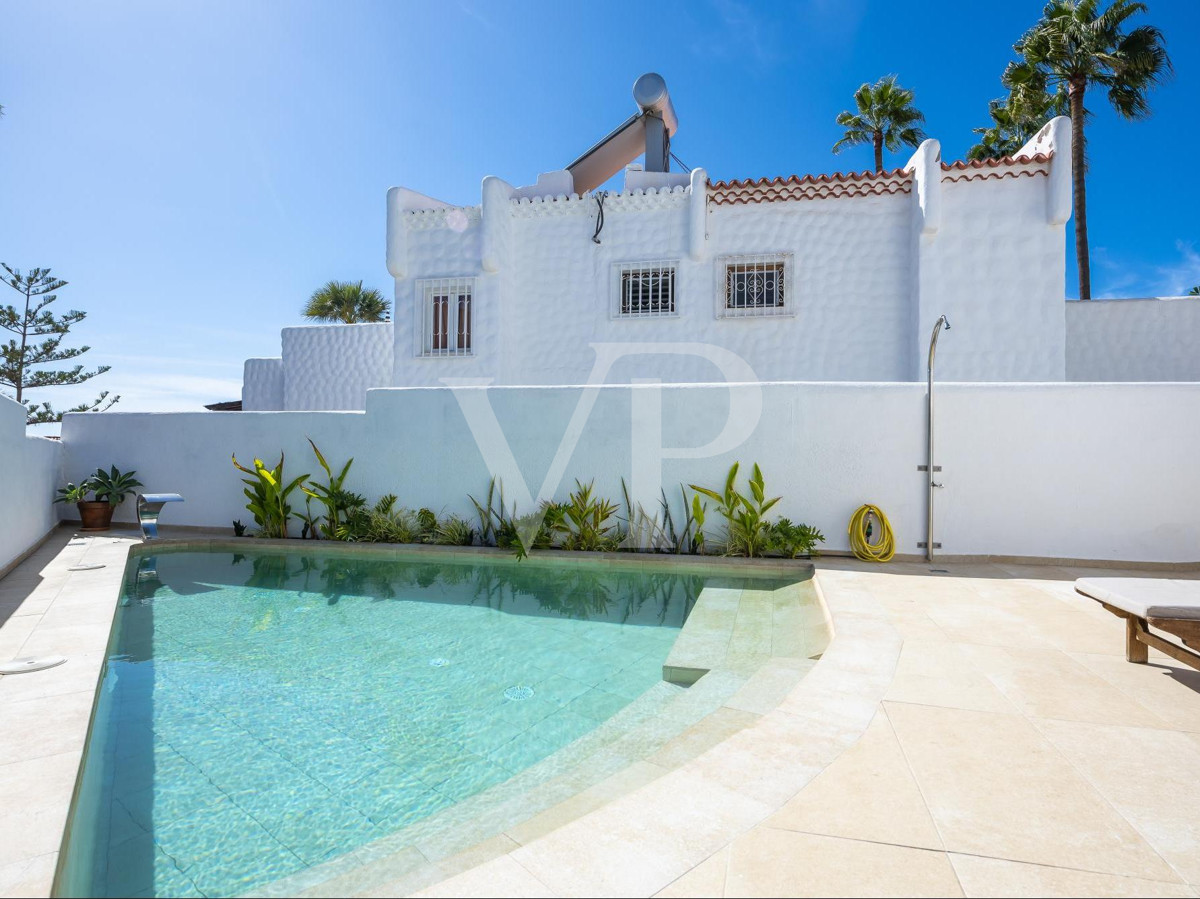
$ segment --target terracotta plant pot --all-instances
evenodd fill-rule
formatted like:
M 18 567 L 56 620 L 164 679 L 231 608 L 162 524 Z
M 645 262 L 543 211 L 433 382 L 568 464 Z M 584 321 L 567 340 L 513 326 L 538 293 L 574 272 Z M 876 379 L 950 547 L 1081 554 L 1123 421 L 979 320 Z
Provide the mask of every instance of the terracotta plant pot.
M 81 521 L 81 531 L 95 531 L 106 530 L 110 528 L 114 510 L 113 506 L 108 501 L 89 501 L 76 503 Z

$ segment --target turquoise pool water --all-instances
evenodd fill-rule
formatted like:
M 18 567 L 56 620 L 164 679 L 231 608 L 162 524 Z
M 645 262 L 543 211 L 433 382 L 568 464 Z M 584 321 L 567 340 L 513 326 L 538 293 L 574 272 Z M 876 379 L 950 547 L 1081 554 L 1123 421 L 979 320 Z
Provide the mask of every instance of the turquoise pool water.
M 131 560 L 103 673 L 57 892 L 79 896 L 232 895 L 255 888 L 389 834 L 510 777 L 588 732 L 661 679 L 661 666 L 704 582 L 696 575 L 501 560 L 476 563 L 416 557 L 408 561 L 312 554 L 175 552 Z

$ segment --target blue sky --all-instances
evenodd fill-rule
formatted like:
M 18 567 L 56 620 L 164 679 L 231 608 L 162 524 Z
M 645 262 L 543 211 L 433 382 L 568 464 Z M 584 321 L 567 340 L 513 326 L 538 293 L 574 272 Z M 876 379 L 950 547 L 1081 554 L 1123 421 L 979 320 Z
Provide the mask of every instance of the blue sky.
M 839 133 L 834 121 L 860 83 L 894 72 L 912 89 L 946 160 L 960 158 L 973 141 L 1015 40 L 1039 16 L 1040 0 L 980 4 L 943 17 L 942 6 L 854 0 L 760 3 L 721 1 L 607 3 L 602 17 L 591 4 L 441 0 L 437 2 L 0 2 L 5 38 L 0 57 L 0 260 L 23 269 L 47 265 L 69 282 L 57 305 L 90 313 L 77 336 L 94 348 L 84 359 L 114 369 L 86 385 L 40 393 L 62 407 L 107 388 L 123 395 L 124 410 L 196 409 L 205 402 L 238 397 L 243 359 L 279 354 L 279 328 L 300 322 L 299 309 L 310 292 L 329 278 L 362 280 L 392 294 L 384 262 L 384 196 L 397 183 L 453 202 L 478 203 L 480 180 L 489 173 L 525 185 L 540 171 L 561 168 L 633 111 L 629 88 L 638 74 L 652 69 L 666 76 L 681 122 L 673 150 L 690 166 L 705 166 L 713 178 L 754 177 L 869 168 L 871 148 L 829 152 Z M 1165 30 L 1176 77 L 1155 93 L 1153 119 L 1123 123 L 1095 96 L 1088 195 L 1096 296 L 1164 296 L 1200 282 L 1200 189 L 1194 176 L 1200 4 L 1192 0 L 1150 0 L 1149 20 Z

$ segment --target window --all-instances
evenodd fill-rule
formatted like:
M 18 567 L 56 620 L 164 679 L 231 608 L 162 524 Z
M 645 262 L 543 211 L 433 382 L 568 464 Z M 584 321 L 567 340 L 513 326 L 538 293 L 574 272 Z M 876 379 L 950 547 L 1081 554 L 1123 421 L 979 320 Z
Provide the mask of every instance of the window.
M 790 298 L 790 280 L 791 258 L 789 254 L 724 257 L 718 259 L 717 317 L 737 317 L 789 315 L 794 312 Z
M 472 316 L 473 278 L 461 279 L 429 279 L 418 281 L 420 322 L 418 354 L 426 356 L 467 356 L 472 354 Z
M 676 262 L 649 262 L 636 264 L 620 263 L 614 265 L 614 317 L 667 317 L 676 315 Z

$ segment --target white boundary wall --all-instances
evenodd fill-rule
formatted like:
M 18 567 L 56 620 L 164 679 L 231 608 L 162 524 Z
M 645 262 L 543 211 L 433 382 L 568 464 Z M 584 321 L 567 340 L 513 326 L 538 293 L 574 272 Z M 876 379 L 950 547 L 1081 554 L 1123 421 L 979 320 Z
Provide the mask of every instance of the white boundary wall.
M 938 386 L 938 464 L 942 465 L 936 537 L 946 555 L 981 554 L 1174 562 L 1200 562 L 1200 468 L 1193 463 L 1200 440 L 1200 384 L 963 384 Z M 371 390 L 365 412 L 105 414 L 68 415 L 62 425 L 68 476 L 76 477 L 105 463 L 136 469 L 149 491 L 179 491 L 188 502 L 167 508 L 163 524 L 222 526 L 249 518 L 230 453 L 247 465 L 256 453 L 272 465 L 285 449 L 289 475 L 319 471 L 304 438 L 310 435 L 334 465 L 355 457 L 347 486 L 372 498 L 394 491 L 405 505 L 471 515 L 468 494 L 483 495 L 490 473 L 459 403 L 489 405 L 532 494 L 537 492 L 583 393 L 583 387 L 510 388 L 474 387 L 455 393 L 445 388 Z M 710 458 L 666 458 L 661 464 L 662 482 L 674 500 L 681 482 L 719 486 L 731 461 L 762 464 L 770 493 L 784 495 L 777 513 L 821 527 L 831 549 L 847 549 L 846 522 L 859 503 L 874 502 L 890 515 L 901 553 L 915 554 L 924 535 L 924 405 L 923 384 L 770 383 L 740 387 L 735 407 L 742 410 L 761 389 L 762 414 L 748 440 Z M 654 438 L 653 407 L 661 400 L 661 444 L 670 447 L 701 447 L 722 432 L 729 411 L 731 388 L 723 384 L 595 387 L 595 400 L 554 495 L 564 499 L 575 478 L 593 480 L 601 493 L 619 502 L 621 477 L 636 478 L 631 429 L 635 410 L 644 424 L 639 439 Z M 506 443 L 495 432 L 483 442 L 493 454 Z M 130 519 L 133 508 L 120 508 L 118 518 Z M 509 482 L 509 498 L 521 491 Z
M 59 485 L 62 445 L 57 441 L 46 438 L 26 435 L 26 412 L 24 407 L 7 397 L 0 396 L 0 472 L 3 476 L 5 505 L 3 524 L 0 528 L 0 570 L 19 557 L 57 524 L 57 512 L 52 500 Z
M 1066 303 L 1066 333 L 1067 379 L 1073 381 L 1200 381 L 1200 297 L 1170 297 L 1165 298 L 1075 301 Z

